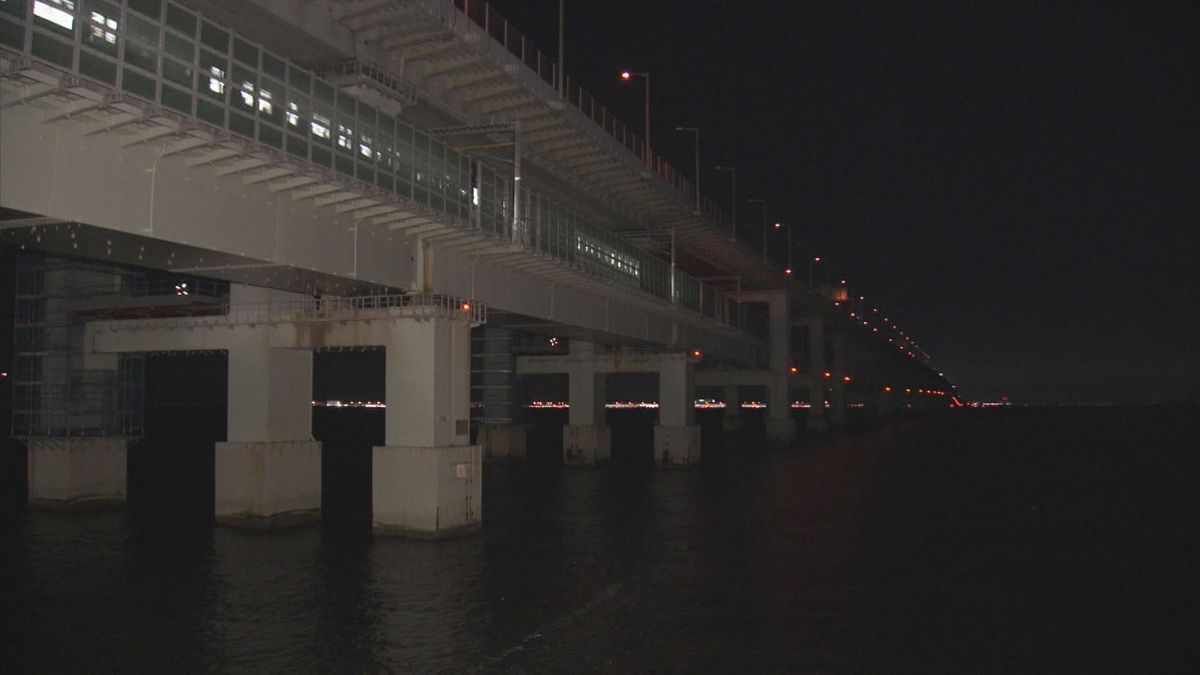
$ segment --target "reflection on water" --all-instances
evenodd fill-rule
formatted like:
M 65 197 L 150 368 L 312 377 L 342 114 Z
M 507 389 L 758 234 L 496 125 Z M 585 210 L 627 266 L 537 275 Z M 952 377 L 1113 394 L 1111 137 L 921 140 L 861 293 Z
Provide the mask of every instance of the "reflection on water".
M 1190 561 L 1179 554 L 1191 540 L 1192 478 L 1174 469 L 1174 453 L 1193 431 L 1187 412 L 1147 411 L 1118 420 L 1105 411 L 1055 411 L 1046 413 L 970 413 L 868 431 L 802 449 L 768 452 L 748 436 L 720 447 L 711 439 L 701 468 L 683 471 L 655 470 L 638 449 L 645 420 L 630 422 L 612 467 L 567 470 L 553 463 L 552 432 L 525 465 L 486 467 L 484 534 L 436 543 L 373 538 L 363 523 L 363 504 L 369 504 L 369 430 L 326 439 L 326 512 L 323 526 L 268 534 L 214 528 L 194 504 L 173 509 L 167 497 L 134 499 L 128 514 L 62 515 L 41 512 L 5 517 L 0 543 L 6 671 L 359 670 L 882 670 L 1172 669 L 1196 657 L 1184 614 L 1194 611 L 1179 585 L 1191 576 Z

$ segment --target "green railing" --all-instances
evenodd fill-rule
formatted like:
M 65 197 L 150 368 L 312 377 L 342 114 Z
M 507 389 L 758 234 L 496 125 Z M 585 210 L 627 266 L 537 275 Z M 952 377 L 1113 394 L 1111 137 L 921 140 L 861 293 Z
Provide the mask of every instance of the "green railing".
M 628 243 L 599 224 L 585 221 L 576 211 L 522 186 L 520 214 L 513 215 L 513 177 L 424 133 L 395 116 L 338 88 L 335 84 L 169 0 L 0 0 L 0 47 L 100 86 L 96 87 L 154 104 L 202 125 L 226 131 L 291 160 L 320 168 L 363 190 L 390 193 L 426 207 L 460 227 L 479 229 L 566 263 L 573 268 L 664 299 L 730 326 L 757 325 L 743 316 L 745 308 L 730 297 L 676 270 L 673 300 L 670 265 L 653 254 Z

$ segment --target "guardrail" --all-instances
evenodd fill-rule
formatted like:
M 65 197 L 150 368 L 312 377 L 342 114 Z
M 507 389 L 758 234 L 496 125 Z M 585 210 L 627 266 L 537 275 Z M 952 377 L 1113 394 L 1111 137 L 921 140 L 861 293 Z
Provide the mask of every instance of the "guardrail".
M 320 298 L 225 305 L 222 314 L 231 323 L 284 323 L 338 321 L 375 319 L 387 317 L 461 319 L 475 325 L 486 323 L 488 310 L 485 305 L 454 296 L 438 294 L 410 294 Z
M 629 151 L 646 164 L 647 168 L 664 180 L 688 206 L 693 207 L 697 202 L 695 188 L 692 181 L 646 144 L 643 138 L 634 132 L 580 85 L 564 74 L 560 93 L 562 97 Z M 517 29 L 484 0 L 443 0 L 480 28 L 507 51 L 517 58 L 549 85 L 558 88 L 557 61 L 539 50 Z M 721 206 L 701 192 L 698 209 L 715 225 L 723 230 L 731 225 Z
M 513 176 L 505 175 L 342 90 L 331 83 L 171 0 L 8 0 L 0 3 L 0 49 L 77 78 L 80 84 L 114 99 L 141 100 L 196 127 L 241 138 L 277 161 L 292 161 L 367 194 L 391 194 L 430 209 L 457 227 L 475 229 L 562 262 L 573 269 L 644 292 L 729 326 L 744 327 L 743 308 L 735 299 L 682 272 L 672 270 L 666 261 L 621 239 L 611 231 L 545 195 L 522 186 L 521 212 L 514 214 Z

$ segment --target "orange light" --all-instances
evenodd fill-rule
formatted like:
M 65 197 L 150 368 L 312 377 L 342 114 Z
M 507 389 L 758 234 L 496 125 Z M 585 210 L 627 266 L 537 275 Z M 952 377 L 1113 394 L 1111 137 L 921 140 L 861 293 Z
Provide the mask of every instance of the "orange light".
M 818 256 L 813 258 L 813 262 L 818 263 L 822 262 L 821 261 L 821 257 Z
M 910 388 L 905 388 L 905 392 L 906 394 L 910 394 L 912 393 L 912 389 Z
M 631 78 L 631 73 L 628 71 L 623 71 L 620 76 L 622 80 L 630 80 Z
M 852 380 L 851 376 L 847 375 L 842 378 L 845 383 L 850 383 Z
M 824 378 L 828 378 L 827 379 L 832 377 L 832 373 L 828 371 L 825 371 L 823 374 Z
M 887 393 L 891 393 L 892 389 L 890 386 L 885 386 L 884 388 L 884 392 Z
M 692 356 L 697 359 L 701 358 L 702 354 L 702 351 L 698 349 L 692 351 Z
M 461 307 L 463 311 L 470 311 L 471 309 L 471 305 L 469 302 L 466 302 L 462 303 Z
M 798 373 L 798 369 L 795 365 L 789 368 L 790 372 L 793 375 Z

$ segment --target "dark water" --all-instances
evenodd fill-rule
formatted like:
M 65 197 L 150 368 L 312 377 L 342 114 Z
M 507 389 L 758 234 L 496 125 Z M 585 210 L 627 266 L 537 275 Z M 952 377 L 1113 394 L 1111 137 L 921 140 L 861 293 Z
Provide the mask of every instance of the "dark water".
M 711 436 L 702 467 L 687 471 L 654 470 L 649 461 L 647 418 L 618 418 L 616 461 L 603 469 L 564 469 L 555 463 L 549 424 L 533 431 L 538 446 L 527 465 L 485 467 L 483 535 L 438 543 L 371 538 L 369 528 L 369 444 L 383 431 L 379 417 L 318 419 L 326 444 L 325 518 L 322 526 L 267 535 L 211 527 L 211 461 L 202 432 L 165 448 L 131 452 L 129 513 L 93 515 L 9 514 L 0 539 L 4 671 L 415 671 L 508 670 L 565 671 L 1176 672 L 1196 669 L 1196 482 L 1188 462 L 1196 431 L 1195 409 L 1097 409 L 954 414 L 855 433 L 785 451 L 766 451 L 749 436 L 719 448 Z

